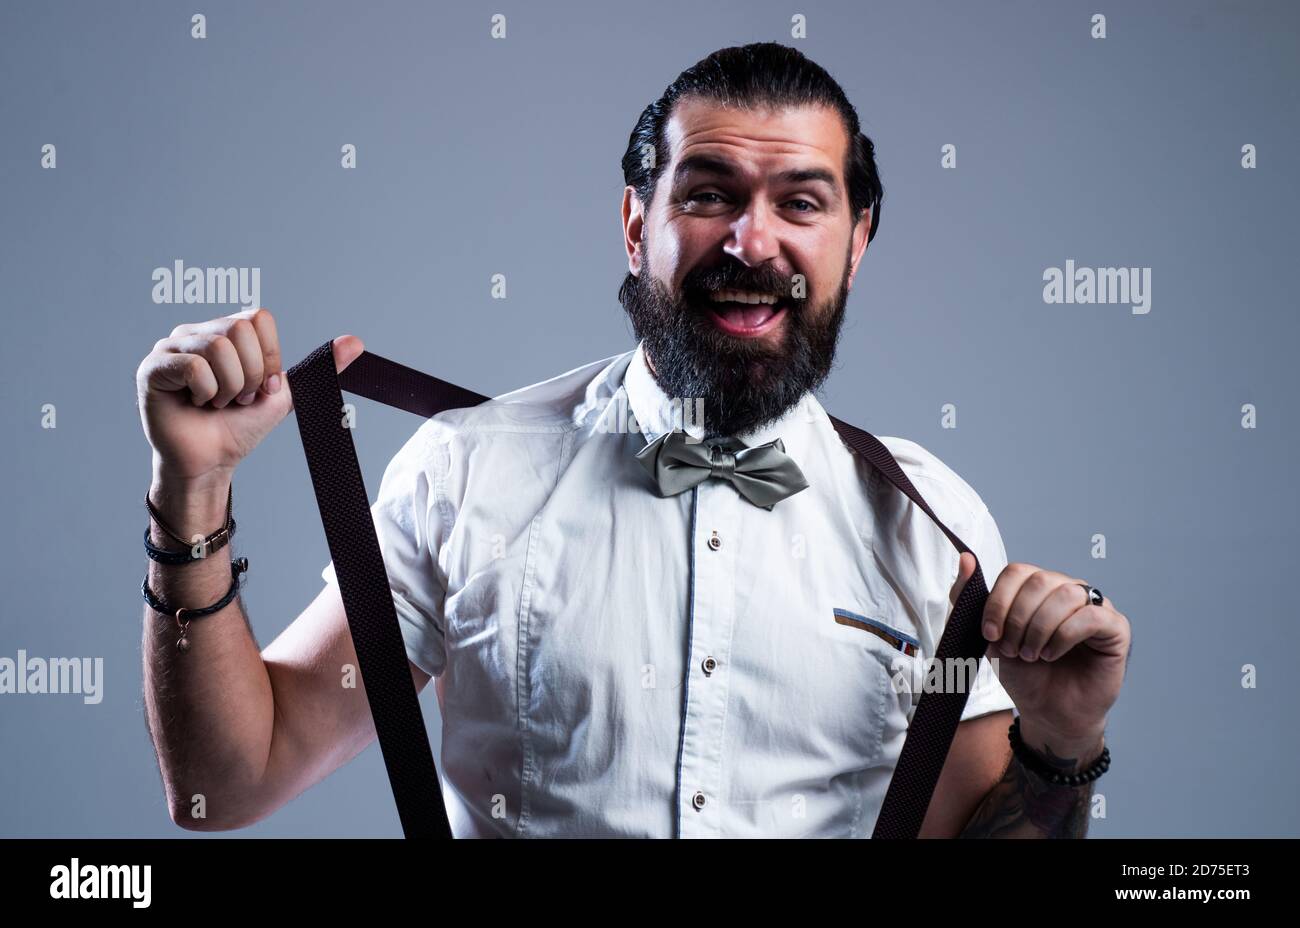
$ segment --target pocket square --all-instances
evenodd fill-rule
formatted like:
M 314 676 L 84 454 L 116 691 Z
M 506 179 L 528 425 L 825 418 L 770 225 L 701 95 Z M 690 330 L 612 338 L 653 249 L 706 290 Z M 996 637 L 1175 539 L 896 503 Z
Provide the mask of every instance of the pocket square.
M 855 628 L 874 634 L 886 642 L 895 649 L 910 656 L 915 656 L 919 649 L 919 641 L 913 637 L 880 621 L 863 616 L 841 608 L 833 608 L 833 615 L 836 623 Z

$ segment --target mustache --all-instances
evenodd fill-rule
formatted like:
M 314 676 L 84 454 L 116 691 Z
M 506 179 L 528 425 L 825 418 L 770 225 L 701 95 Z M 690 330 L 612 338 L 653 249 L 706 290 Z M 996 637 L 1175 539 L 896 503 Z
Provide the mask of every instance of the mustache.
M 728 289 L 740 290 L 774 296 L 781 300 L 801 305 L 807 297 L 793 297 L 795 279 L 799 275 L 785 275 L 770 266 L 748 267 L 732 262 L 710 268 L 692 270 L 683 281 L 682 288 L 683 295 L 692 302 L 707 301 L 713 291 Z

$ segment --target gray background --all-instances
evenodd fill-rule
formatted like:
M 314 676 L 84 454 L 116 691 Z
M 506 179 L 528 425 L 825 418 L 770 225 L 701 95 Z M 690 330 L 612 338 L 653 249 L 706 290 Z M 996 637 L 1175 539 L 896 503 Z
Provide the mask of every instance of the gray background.
M 1295 292 L 1298 13 L 1296 3 L 459 3 L 203 3 L 5 3 L 0 9 L 0 376 L 5 518 L 0 655 L 104 657 L 104 702 L 89 707 L 76 695 L 0 695 L 0 836 L 188 836 L 169 821 L 141 707 L 139 588 L 150 457 L 135 408 L 134 369 L 175 324 L 223 315 L 237 306 L 154 305 L 150 273 L 156 266 L 257 266 L 289 361 L 348 331 L 374 351 L 492 396 L 633 347 L 616 291 L 626 267 L 619 231 L 620 157 L 637 114 L 678 72 L 718 47 L 768 39 L 794 44 L 840 79 L 877 146 L 885 194 L 881 228 L 850 301 L 840 360 L 822 397 L 828 410 L 878 434 L 911 437 L 937 454 L 978 490 L 999 522 L 1010 557 L 1086 577 L 1110 595 L 1135 626 L 1133 659 L 1108 731 L 1115 764 L 1098 785 L 1108 805 L 1092 836 L 1296 836 L 1293 658 L 1300 635 L 1293 612 L 1296 429 Z M 237 550 L 252 561 L 243 596 L 265 646 L 317 593 L 328 555 L 295 428 L 286 422 L 245 462 L 235 479 Z M 244 836 L 390 836 L 400 834 L 378 747 L 374 747 Z M 1125 305 L 1044 305 L 1041 273 L 1070 259 L 1081 265 L 1152 267 L 1152 312 L 1133 316 Z M 357 442 L 372 495 L 388 459 L 418 423 L 406 414 L 364 403 Z M 489 299 L 492 274 L 508 275 L 509 300 Z M 1089 16 L 1107 13 L 1109 38 L 1089 38 Z M 508 39 L 488 37 L 493 12 L 508 14 Z M 808 39 L 789 39 L 791 14 L 808 15 Z M 208 15 L 208 39 L 190 38 L 190 13 Z M 421 699 L 436 743 L 437 703 L 430 688 Z M 1242 403 L 1257 404 L 1259 429 L 1240 428 Z M 358 169 L 340 168 L 340 145 L 358 145 Z M 939 169 L 942 144 L 958 146 L 958 169 Z M 942 404 L 958 404 L 958 429 L 940 428 Z M 57 144 L 57 170 L 39 168 L 42 144 Z M 1259 169 L 1240 168 L 1242 144 L 1258 146 Z M 1090 558 L 1090 536 L 1106 533 L 1109 557 Z M 58 406 L 58 429 L 39 427 L 43 403 Z M 1244 663 L 1258 667 L 1258 689 L 1242 689 Z

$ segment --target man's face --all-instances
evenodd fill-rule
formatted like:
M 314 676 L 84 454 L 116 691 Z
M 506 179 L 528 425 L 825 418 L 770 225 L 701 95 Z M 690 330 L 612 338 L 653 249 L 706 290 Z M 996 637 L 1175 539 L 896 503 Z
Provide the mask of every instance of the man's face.
M 646 212 L 630 186 L 624 191 L 623 218 L 632 281 L 625 304 L 637 338 L 644 341 L 652 369 L 665 394 L 689 402 L 703 398 L 707 436 L 728 435 L 766 425 L 823 382 L 831 367 L 849 290 L 866 243 L 869 213 L 854 227 L 844 171 L 848 137 L 837 112 L 819 106 L 747 111 L 693 98 L 679 101 L 664 131 L 670 155 Z

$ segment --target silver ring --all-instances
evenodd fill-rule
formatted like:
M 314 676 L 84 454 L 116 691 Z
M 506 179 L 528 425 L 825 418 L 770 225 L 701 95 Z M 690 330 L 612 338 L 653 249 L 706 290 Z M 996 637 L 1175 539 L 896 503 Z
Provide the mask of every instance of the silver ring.
M 1084 588 L 1087 594 L 1090 605 L 1101 605 L 1104 598 L 1102 592 L 1098 589 L 1086 583 L 1080 583 L 1079 585 Z

